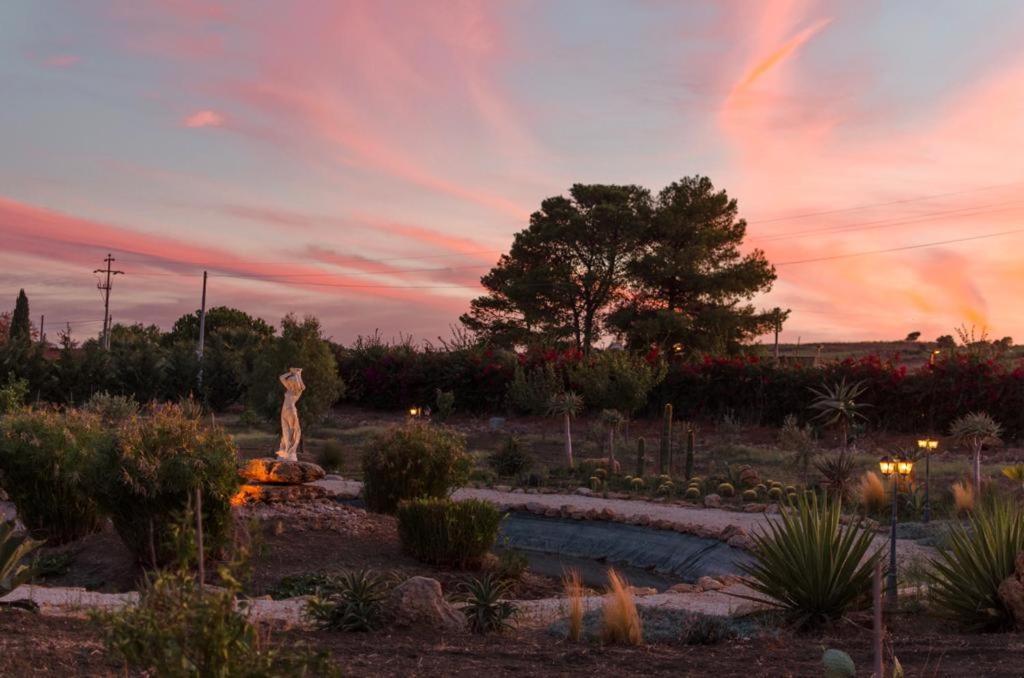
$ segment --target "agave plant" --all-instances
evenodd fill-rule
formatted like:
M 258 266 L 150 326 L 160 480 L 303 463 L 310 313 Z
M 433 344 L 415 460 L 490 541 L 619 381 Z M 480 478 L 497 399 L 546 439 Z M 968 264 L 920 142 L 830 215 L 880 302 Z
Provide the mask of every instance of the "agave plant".
M 840 618 L 848 609 L 867 599 L 871 587 L 873 570 L 881 555 L 881 547 L 872 549 L 872 533 L 856 523 L 840 526 L 840 506 L 838 502 L 826 500 L 819 504 L 817 497 L 805 497 L 797 500 L 795 513 L 780 513 L 778 521 L 769 522 L 767 528 L 752 535 L 754 563 L 740 564 L 741 569 L 752 578 L 751 588 L 769 598 L 769 603 L 785 611 L 786 615 L 802 629 Z
M 510 619 L 518 612 L 513 604 L 502 599 L 508 592 L 508 585 L 492 574 L 487 574 L 480 578 L 469 581 L 464 586 L 468 604 L 462 609 L 470 628 L 475 633 L 484 634 L 490 632 L 503 630 L 510 627 Z
M 0 522 L 0 596 L 5 595 L 30 579 L 33 573 L 32 568 L 22 562 L 26 556 L 40 546 L 42 542 L 34 541 L 26 535 L 14 535 L 14 522 Z
M 867 419 L 860 411 L 868 405 L 856 401 L 866 390 L 867 386 L 862 382 L 848 384 L 845 379 L 831 385 L 823 383 L 819 389 L 810 388 L 815 397 L 809 408 L 818 412 L 815 418 L 820 420 L 826 425 L 834 427 L 839 431 L 841 447 L 844 452 L 848 449 L 848 439 L 850 429 L 857 420 Z
M 337 593 L 325 598 L 316 595 L 309 601 L 306 612 L 320 629 L 353 632 L 373 631 L 380 626 L 382 619 L 382 605 L 385 594 L 385 583 L 382 577 L 368 570 L 343 573 L 335 582 Z
M 823 484 L 827 489 L 830 495 L 836 498 L 841 504 L 849 499 L 852 495 L 855 483 L 854 476 L 856 472 L 856 465 L 852 454 L 842 452 L 838 455 L 832 456 L 823 456 L 815 461 L 815 467 L 823 476 Z
M 569 468 L 573 468 L 573 454 L 572 443 L 571 420 L 583 410 L 583 397 L 571 391 L 566 391 L 551 398 L 548 408 L 549 415 L 562 417 L 564 424 L 565 446 L 566 463 Z
M 967 526 L 957 522 L 952 522 L 946 546 L 938 548 L 938 557 L 931 560 L 929 592 L 938 610 L 970 627 L 986 630 L 999 630 L 1011 627 L 1014 621 L 1013 615 L 998 594 L 999 585 L 1014 573 L 1016 555 L 1024 550 L 1024 509 L 1006 500 L 984 502 L 971 515 Z
M 950 432 L 956 443 L 967 447 L 974 456 L 974 476 L 976 493 L 979 497 L 981 493 L 981 457 L 982 449 L 985 445 L 999 442 L 1002 432 L 1002 428 L 991 416 L 984 412 L 973 412 L 956 419 L 952 424 Z

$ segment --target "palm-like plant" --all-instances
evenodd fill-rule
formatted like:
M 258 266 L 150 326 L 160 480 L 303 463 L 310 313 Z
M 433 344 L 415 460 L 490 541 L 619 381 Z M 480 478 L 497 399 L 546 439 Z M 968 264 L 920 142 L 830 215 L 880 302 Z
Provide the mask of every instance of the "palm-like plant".
M 769 603 L 785 611 L 792 621 L 802 628 L 812 627 L 841 617 L 848 609 L 867 598 L 871 587 L 873 570 L 881 554 L 881 547 L 872 550 L 872 532 L 861 528 L 859 523 L 840 526 L 840 503 L 826 500 L 820 504 L 815 497 L 798 499 L 796 513 L 781 513 L 777 522 L 769 522 L 766 529 L 752 535 L 754 562 L 739 566 L 752 580 L 751 587 L 769 598 Z
M 974 469 L 975 493 L 980 497 L 981 485 L 981 453 L 985 444 L 999 443 L 1003 428 L 988 414 L 984 412 L 973 412 L 958 418 L 952 423 L 950 432 L 956 443 L 967 447 L 972 453 L 974 457 Z
M 824 456 L 815 461 L 815 467 L 823 476 L 823 484 L 829 492 L 841 505 L 851 497 L 855 483 L 854 477 L 857 470 L 853 455 L 844 452 L 838 455 Z
M 601 420 L 608 429 L 608 470 L 609 474 L 614 474 L 616 465 L 615 452 L 615 436 L 616 432 L 625 420 L 623 416 L 619 411 L 612 409 L 604 409 L 601 414 Z
M 931 561 L 929 591 L 936 606 L 947 615 L 971 627 L 992 630 L 1009 628 L 1014 622 L 1013 614 L 999 596 L 999 585 L 1015 572 L 1015 558 L 1024 548 L 1024 509 L 1006 500 L 986 502 L 970 515 L 969 525 L 965 526 L 957 522 L 952 523 L 946 547 L 938 547 L 939 556 Z
M 566 391 L 551 398 L 548 409 L 549 415 L 562 417 L 564 422 L 565 449 L 567 467 L 572 468 L 574 464 L 573 459 L 571 420 L 582 411 L 584 402 L 581 396 L 571 391 Z
M 5 595 L 29 579 L 32 575 L 32 568 L 22 562 L 29 554 L 43 543 L 31 539 L 26 535 L 14 536 L 14 522 L 0 522 L 0 595 Z
M 867 419 L 860 411 L 868 405 L 856 401 L 866 390 L 867 386 L 861 381 L 849 385 L 843 377 L 842 381 L 830 385 L 824 382 L 819 389 L 810 388 L 815 397 L 809 408 L 818 412 L 815 418 L 820 420 L 826 425 L 834 427 L 839 431 L 842 451 L 846 451 L 848 447 L 848 440 L 850 428 L 858 420 Z
M 511 627 L 510 621 L 517 611 L 513 604 L 501 599 L 508 594 L 508 585 L 492 574 L 486 574 L 482 577 L 467 582 L 464 587 L 467 598 L 467 605 L 462 609 L 472 632 L 483 634 L 494 631 L 501 631 Z

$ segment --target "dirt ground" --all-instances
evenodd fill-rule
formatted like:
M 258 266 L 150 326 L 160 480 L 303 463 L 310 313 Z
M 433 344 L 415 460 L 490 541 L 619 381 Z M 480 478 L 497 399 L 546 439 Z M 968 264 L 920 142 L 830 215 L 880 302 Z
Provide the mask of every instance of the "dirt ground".
M 870 674 L 870 630 L 848 622 L 825 634 L 795 635 L 784 631 L 772 637 L 707 646 L 652 645 L 636 648 L 570 643 L 542 631 L 514 632 L 499 636 L 443 635 L 430 632 L 355 634 L 276 630 L 271 636 L 282 645 L 300 644 L 329 652 L 347 676 L 541 676 L 608 675 L 752 677 L 822 676 L 820 658 L 824 649 L 834 647 L 850 652 L 862 677 Z M 87 620 L 50 618 L 20 611 L 0 610 L 0 676 L 54 675 L 75 676 L 124 676 L 124 666 L 106 654 L 94 623 Z M 908 676 L 991 677 L 1020 676 L 1024 634 L 962 634 L 945 628 L 942 623 L 916 617 L 899 617 L 893 621 L 892 645 Z

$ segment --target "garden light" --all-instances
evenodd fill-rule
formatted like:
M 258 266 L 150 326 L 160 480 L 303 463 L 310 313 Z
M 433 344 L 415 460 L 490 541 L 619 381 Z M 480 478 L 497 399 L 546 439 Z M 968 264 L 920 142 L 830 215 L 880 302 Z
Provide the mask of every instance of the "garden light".
M 914 463 L 911 459 L 901 459 L 896 460 L 897 472 L 900 477 L 907 477 L 911 475 Z
M 889 476 L 895 472 L 896 462 L 886 455 L 885 457 L 881 458 L 879 462 L 880 471 L 885 476 Z
M 930 438 L 924 438 L 917 441 L 918 448 L 924 452 L 926 467 L 925 492 L 925 499 L 923 517 L 923 522 L 926 523 L 930 522 L 930 456 L 938 447 L 938 441 Z
M 897 455 L 893 457 L 886 456 L 879 460 L 879 467 L 882 474 L 892 478 L 892 509 L 891 520 L 890 561 L 887 579 L 888 596 L 890 605 L 895 606 L 897 595 L 896 527 L 898 520 L 898 484 L 901 477 L 906 478 L 912 473 L 914 461 Z
M 421 407 L 411 407 L 409 410 L 410 417 L 416 418 L 420 416 L 421 412 Z

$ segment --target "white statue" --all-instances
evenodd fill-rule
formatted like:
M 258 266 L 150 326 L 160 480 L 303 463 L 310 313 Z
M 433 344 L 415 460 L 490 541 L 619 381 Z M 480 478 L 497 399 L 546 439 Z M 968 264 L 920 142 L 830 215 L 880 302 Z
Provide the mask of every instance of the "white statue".
M 296 404 L 305 389 L 302 379 L 302 368 L 292 367 L 278 378 L 286 390 L 281 412 L 281 419 L 282 435 L 279 449 L 276 454 L 279 459 L 297 461 L 297 451 L 301 437 L 301 428 Z

